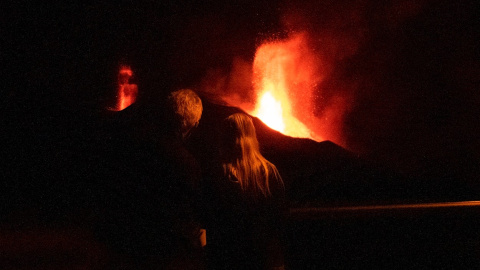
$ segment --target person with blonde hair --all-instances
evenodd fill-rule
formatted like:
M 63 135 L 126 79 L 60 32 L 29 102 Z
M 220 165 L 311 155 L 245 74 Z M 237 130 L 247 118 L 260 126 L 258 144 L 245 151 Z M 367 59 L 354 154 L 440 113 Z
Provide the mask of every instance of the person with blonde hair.
M 224 129 L 225 133 L 223 139 L 224 146 L 222 150 L 222 163 L 224 174 L 229 180 L 238 182 L 242 190 L 253 195 L 267 197 L 272 195 L 270 188 L 270 182 L 279 182 L 273 184 L 283 184 L 278 171 L 274 165 L 263 157 L 260 151 L 255 129 L 251 118 L 245 114 L 237 113 L 226 118 Z
M 282 215 L 284 208 L 284 185 L 281 177 L 276 167 L 261 154 L 254 126 L 251 117 L 243 113 L 236 113 L 226 118 L 222 125 L 221 147 L 218 172 L 209 182 L 209 189 L 206 193 L 210 203 L 210 209 L 212 216 L 207 224 L 207 241 L 209 268 L 214 269 L 284 269 L 282 241 Z

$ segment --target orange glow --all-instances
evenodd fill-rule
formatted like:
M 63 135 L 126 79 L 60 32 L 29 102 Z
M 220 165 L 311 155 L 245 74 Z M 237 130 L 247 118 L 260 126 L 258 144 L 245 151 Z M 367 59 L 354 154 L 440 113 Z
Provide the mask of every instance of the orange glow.
M 276 130 L 281 132 L 285 132 L 285 122 L 283 118 L 282 105 L 280 101 L 278 101 L 272 96 L 271 91 L 267 91 L 262 96 L 259 101 L 259 106 L 257 107 L 257 111 L 255 111 L 256 116 L 261 119 L 266 124 L 272 128 Z
M 254 89 L 257 96 L 256 100 L 255 109 L 249 113 L 257 117 L 270 127 L 287 135 L 294 137 L 310 138 L 319 141 L 323 139 L 314 133 L 296 117 L 312 114 L 311 93 L 311 82 L 314 81 L 315 66 L 310 63 L 309 60 L 304 58 L 303 37 L 299 36 L 285 42 L 276 42 L 266 43 L 259 47 L 256 53 L 253 68 Z
M 126 108 L 132 104 L 136 101 L 137 94 L 138 92 L 138 88 L 136 84 L 130 84 L 129 81 L 132 76 L 133 76 L 133 72 L 129 66 L 121 66 L 118 75 L 118 89 L 117 104 L 115 110 L 120 111 Z
M 345 116 L 349 111 L 354 98 L 352 90 L 358 86 L 338 82 L 335 77 L 335 65 L 329 55 L 329 48 L 323 49 L 315 37 L 307 32 L 296 32 L 283 39 L 269 40 L 261 44 L 256 51 L 253 63 L 238 58 L 234 59 L 230 73 L 226 74 L 221 70 L 210 70 L 201 83 L 200 90 L 210 96 L 214 96 L 230 106 L 238 107 L 253 116 L 257 117 L 271 128 L 291 137 L 309 138 L 318 142 L 328 140 L 347 148 L 343 135 L 343 125 Z

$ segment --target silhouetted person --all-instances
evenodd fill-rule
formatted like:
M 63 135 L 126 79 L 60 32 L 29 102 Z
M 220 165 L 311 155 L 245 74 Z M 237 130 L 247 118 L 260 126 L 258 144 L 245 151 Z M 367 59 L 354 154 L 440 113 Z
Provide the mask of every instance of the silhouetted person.
M 181 89 L 170 94 L 164 113 L 164 120 L 160 124 L 161 132 L 151 136 L 123 136 L 113 144 L 112 159 L 114 163 L 110 188 L 106 188 L 104 221 L 101 233 L 105 241 L 115 254 L 110 267 L 124 269 L 201 269 L 201 248 L 199 240 L 200 228 L 197 217 L 198 181 L 201 173 L 196 161 L 184 146 L 184 140 L 194 126 L 198 125 L 202 112 L 202 104 L 200 98 L 190 89 Z
M 222 126 L 223 132 L 222 137 L 220 158 L 217 172 L 212 174 L 212 178 L 206 180 L 204 193 L 209 205 L 207 212 L 212 213 L 207 222 L 207 243 L 208 265 L 209 269 L 284 269 L 282 237 L 282 213 L 284 209 L 284 187 L 283 182 L 275 166 L 261 155 L 254 125 L 250 117 L 246 114 L 236 113 L 226 118 Z

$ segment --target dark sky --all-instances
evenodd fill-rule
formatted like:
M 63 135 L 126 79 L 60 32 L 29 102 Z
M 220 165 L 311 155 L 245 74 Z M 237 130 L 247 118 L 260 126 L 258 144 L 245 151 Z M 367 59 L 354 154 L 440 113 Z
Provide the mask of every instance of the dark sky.
M 173 88 L 198 85 L 210 69 L 230 71 L 234 57 L 252 62 L 257 45 L 271 37 L 282 38 L 292 32 L 306 30 L 312 35 L 316 51 L 328 60 L 329 74 L 321 86 L 323 96 L 347 95 L 352 97 L 341 131 L 347 148 L 364 156 L 402 170 L 431 177 L 452 177 L 473 179 L 480 164 L 479 116 L 480 95 L 478 91 L 480 74 L 479 55 L 479 13 L 474 1 L 422 1 L 400 0 L 379 2 L 371 0 L 333 1 L 288 1 L 246 0 L 242 1 L 148 1 L 141 4 L 130 1 L 111 4 L 41 4 L 36 6 L 21 4 L 9 7 L 2 21 L 7 30 L 2 55 L 4 62 L 6 130 L 12 134 L 7 140 L 7 153 L 17 152 L 17 145 L 29 144 L 34 152 L 49 148 L 57 138 L 68 139 L 73 129 L 98 108 L 110 102 L 114 93 L 115 73 L 120 63 L 131 63 L 144 99 L 163 95 Z M 20 159 L 25 158 L 26 154 L 15 154 Z

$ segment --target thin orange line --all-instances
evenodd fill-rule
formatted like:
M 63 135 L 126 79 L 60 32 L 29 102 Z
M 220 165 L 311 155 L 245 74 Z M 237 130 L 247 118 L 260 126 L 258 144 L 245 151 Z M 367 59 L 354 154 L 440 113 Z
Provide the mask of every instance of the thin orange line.
M 329 207 L 323 208 L 319 207 L 303 208 L 305 209 L 300 208 L 292 209 L 291 212 L 320 212 L 343 211 L 371 210 L 399 209 L 422 208 L 436 208 L 457 207 L 476 206 L 480 206 L 480 201 L 463 201 L 459 202 L 448 202 L 432 203 L 410 204 L 381 205 L 365 206 L 360 206 L 338 207 Z

